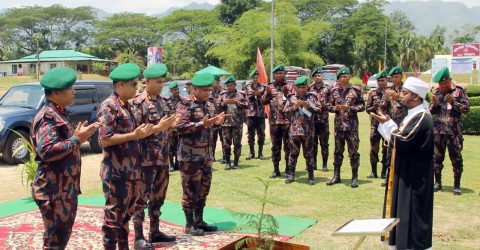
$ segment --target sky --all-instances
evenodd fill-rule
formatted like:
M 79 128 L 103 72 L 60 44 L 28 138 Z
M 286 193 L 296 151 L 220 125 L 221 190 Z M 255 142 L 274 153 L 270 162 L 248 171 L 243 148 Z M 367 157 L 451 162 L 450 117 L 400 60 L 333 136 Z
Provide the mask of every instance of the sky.
M 0 8 L 6 8 L 37 5 L 42 6 L 49 6 L 53 4 L 60 4 L 66 7 L 91 6 L 98 8 L 110 13 L 125 12 L 133 12 L 150 14 L 161 13 L 172 7 L 182 7 L 194 2 L 200 3 L 207 2 L 211 4 L 218 4 L 221 0 L 65 0 L 61 1 L 57 0 L 1 0 Z M 480 0 L 436 0 L 439 1 L 462 2 L 470 7 L 476 6 L 480 6 Z M 413 0 L 397 0 L 404 2 Z

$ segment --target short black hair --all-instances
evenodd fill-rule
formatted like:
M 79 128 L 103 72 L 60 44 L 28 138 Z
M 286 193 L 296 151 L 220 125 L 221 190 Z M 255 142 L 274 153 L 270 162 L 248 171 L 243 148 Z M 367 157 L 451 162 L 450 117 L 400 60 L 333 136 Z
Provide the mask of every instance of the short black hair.
M 48 89 L 44 89 L 45 95 L 46 97 L 47 95 L 47 97 L 52 95 L 53 93 L 53 91 Z

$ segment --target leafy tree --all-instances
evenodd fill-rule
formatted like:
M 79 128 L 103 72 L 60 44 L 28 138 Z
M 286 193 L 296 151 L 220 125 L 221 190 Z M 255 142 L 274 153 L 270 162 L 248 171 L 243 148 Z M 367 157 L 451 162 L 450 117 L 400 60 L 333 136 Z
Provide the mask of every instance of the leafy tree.
M 228 24 L 232 24 L 245 12 L 251 9 L 253 9 L 259 6 L 261 2 L 261 0 L 222 0 L 219 2 L 221 2 L 218 6 L 218 7 L 220 14 L 220 18 L 224 23 Z
M 158 23 L 158 19 L 154 17 L 150 17 L 143 14 L 131 13 L 120 13 L 112 16 L 104 21 L 96 23 L 97 32 L 94 37 L 97 48 L 108 47 L 115 51 L 134 51 L 141 57 L 146 58 L 147 52 L 147 48 L 153 46 L 160 45 L 160 38 L 162 34 Z
M 358 3 L 358 0 L 346 0 L 342 1 L 332 0 L 289 0 L 295 7 L 298 11 L 298 16 L 301 22 L 305 22 L 313 20 L 319 20 L 327 22 L 331 22 L 335 19 L 350 16 L 353 11 Z
M 145 61 L 144 57 L 140 56 L 137 51 L 134 50 L 130 48 L 125 49 L 127 50 L 118 53 L 116 59 L 117 60 L 119 64 L 128 63 L 133 63 L 143 68 L 144 68 L 146 59 Z
M 466 24 L 455 30 L 451 36 L 452 43 L 472 43 L 476 42 L 476 36 L 480 31 L 480 30 L 479 26 L 477 26 L 470 24 Z

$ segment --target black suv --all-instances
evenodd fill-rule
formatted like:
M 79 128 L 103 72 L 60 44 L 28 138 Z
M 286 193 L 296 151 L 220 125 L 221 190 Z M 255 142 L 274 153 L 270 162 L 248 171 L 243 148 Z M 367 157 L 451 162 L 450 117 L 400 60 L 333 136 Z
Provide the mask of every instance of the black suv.
M 12 130 L 16 131 L 28 139 L 34 116 L 43 106 L 45 102 L 44 92 L 39 83 L 27 83 L 15 86 L 8 90 L 0 99 L 0 151 L 3 155 L 3 159 L 8 163 L 13 164 L 21 163 L 28 160 L 29 155 L 26 149 L 20 150 L 14 155 L 15 150 L 24 144 L 22 139 L 15 133 Z M 112 82 L 106 81 L 77 81 L 73 86 L 75 90 L 74 101 L 72 105 L 66 108 L 70 119 L 75 126 L 78 122 L 87 120 L 89 123 L 97 121 L 97 109 L 100 103 L 108 97 L 112 93 L 113 89 Z M 101 152 L 101 146 L 99 140 L 97 131 L 89 140 L 92 151 L 97 152 Z

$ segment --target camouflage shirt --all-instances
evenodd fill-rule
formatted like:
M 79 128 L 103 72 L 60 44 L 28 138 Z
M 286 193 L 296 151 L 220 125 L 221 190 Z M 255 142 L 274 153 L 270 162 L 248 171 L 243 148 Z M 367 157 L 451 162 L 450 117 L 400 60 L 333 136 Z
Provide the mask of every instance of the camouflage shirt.
M 408 113 L 408 108 L 404 105 L 402 104 L 400 100 L 396 101 L 392 100 L 388 101 L 386 97 L 386 95 L 384 95 L 381 101 L 381 108 L 395 123 L 399 125 L 407 115 Z M 403 82 L 398 89 L 395 89 L 395 86 L 389 87 L 387 87 L 387 89 L 392 90 L 399 94 L 403 86 Z
M 131 140 L 121 144 L 114 145 L 107 147 L 103 147 L 103 158 L 100 173 L 101 178 L 105 180 L 140 180 L 140 144 L 138 140 Z M 138 126 L 133 114 L 131 105 L 128 103 L 123 103 L 120 99 L 117 93 L 113 92 L 109 97 L 102 102 L 97 113 L 100 122 L 99 133 L 101 139 L 111 138 L 114 134 L 125 134 L 133 132 Z
M 263 103 L 262 98 L 265 92 L 265 86 L 259 83 L 255 86 L 252 84 L 247 85 L 246 90 L 246 94 L 248 102 L 247 117 L 266 117 L 266 115 Z M 259 94 L 260 95 L 254 97 L 253 92 L 258 90 Z
M 157 125 L 161 118 L 169 114 L 169 109 L 163 99 L 159 96 L 155 99 L 149 97 L 149 96 L 146 90 L 132 100 L 132 105 L 134 117 L 136 118 L 137 124 L 149 124 Z M 164 166 L 168 165 L 168 132 L 164 131 L 160 131 L 145 138 L 140 140 L 141 150 L 141 166 Z
M 288 116 L 290 121 L 289 136 L 313 136 L 314 130 L 314 113 L 320 112 L 320 108 L 317 104 L 317 99 L 316 94 L 312 93 L 307 93 L 304 97 L 297 94 L 291 94 L 287 97 L 287 101 L 285 106 L 284 111 Z M 306 100 L 310 104 L 310 108 L 305 112 L 301 106 L 298 109 L 294 107 L 297 100 Z
M 234 91 L 230 92 L 226 90 L 221 93 L 218 103 L 218 106 L 221 112 L 223 112 L 226 114 L 231 114 L 232 116 L 225 119 L 224 123 L 221 125 L 224 127 L 240 127 L 243 125 L 244 119 L 243 115 L 247 106 L 247 102 L 243 91 L 239 91 L 235 89 Z M 239 104 L 231 104 L 225 105 L 224 102 L 225 99 L 234 99 L 240 102 Z
M 80 141 L 78 137 L 74 135 L 74 127 L 67 117 L 67 115 L 64 109 L 47 100 L 45 106 L 35 115 L 32 126 L 31 135 L 34 148 L 36 153 L 35 160 L 38 164 L 38 168 L 32 184 L 32 190 L 33 198 L 37 200 L 48 200 L 69 199 L 77 196 L 81 193 L 80 188 L 81 159 L 79 147 L 80 147 Z
M 349 85 L 345 90 L 341 87 L 335 87 L 332 91 L 332 101 L 333 105 L 345 105 L 349 107 L 349 111 L 340 111 L 335 109 L 335 116 L 334 125 L 336 130 L 343 131 L 358 131 L 358 126 L 359 122 L 358 119 L 357 112 L 362 112 L 365 110 L 365 106 L 363 96 L 361 90 L 355 86 Z
M 378 104 L 378 109 L 381 109 L 381 102 L 384 95 L 385 94 L 377 89 L 370 91 L 367 101 L 366 110 L 366 111 L 369 115 L 371 112 L 376 113 L 377 111 L 377 109 L 375 109 L 375 105 Z M 370 116 L 371 124 L 371 128 L 372 128 L 376 129 L 380 123 L 376 121 L 376 120 L 371 117 Z
M 213 155 L 212 128 L 204 128 L 202 121 L 207 114 L 211 117 L 215 116 L 215 108 L 213 104 L 209 102 L 201 102 L 197 100 L 193 101 L 184 99 L 177 105 L 177 113 L 181 113 L 181 118 L 177 129 L 179 133 L 179 148 L 177 157 L 179 161 L 206 161 L 211 162 L 213 159 Z
M 449 104 L 445 99 L 445 95 L 440 92 L 438 88 L 433 91 L 433 94 L 437 97 L 439 104 L 436 106 L 430 105 L 430 111 L 433 117 L 434 125 L 434 134 L 444 134 L 458 136 L 462 136 L 462 125 L 461 114 L 469 112 L 470 108 L 467 95 L 465 91 L 462 87 L 458 86 L 454 86 L 448 93 L 453 97 L 453 103 Z
M 284 106 L 286 101 L 286 97 L 291 94 L 295 92 L 292 84 L 285 82 L 281 83 L 274 81 L 268 85 L 266 90 L 262 98 L 265 105 L 269 104 L 270 108 L 269 121 L 271 125 L 280 124 L 289 124 L 288 119 L 284 113 Z M 270 94 L 267 90 L 270 89 Z
M 209 99 L 210 102 L 215 105 L 216 114 L 217 113 L 221 113 L 222 111 L 218 104 L 221 97 L 221 93 L 223 92 L 222 88 L 220 88 L 217 90 L 216 90 L 212 88 L 212 91 L 210 96 Z
M 169 110 L 169 115 L 174 115 L 176 112 L 176 108 L 178 104 L 181 100 L 181 97 L 174 97 L 173 95 L 171 96 L 163 99 L 167 106 Z
M 316 122 L 324 124 L 328 124 L 329 116 L 329 112 L 334 112 L 333 108 L 335 108 L 331 105 L 332 103 L 331 94 L 332 88 L 327 85 L 323 84 L 319 87 L 317 87 L 315 83 L 314 83 L 309 86 L 309 91 L 315 94 L 316 94 L 318 105 L 319 111 L 315 113 L 314 114 L 314 122 Z

